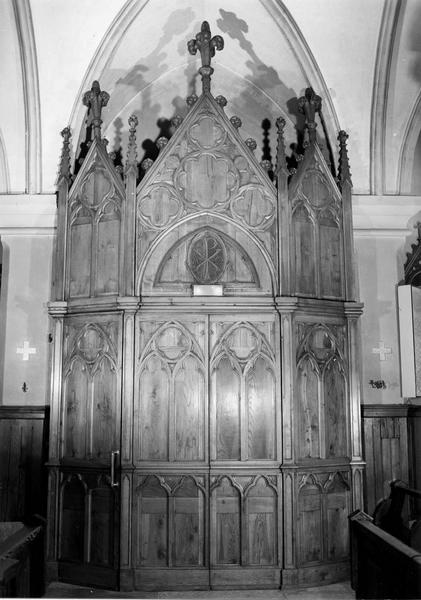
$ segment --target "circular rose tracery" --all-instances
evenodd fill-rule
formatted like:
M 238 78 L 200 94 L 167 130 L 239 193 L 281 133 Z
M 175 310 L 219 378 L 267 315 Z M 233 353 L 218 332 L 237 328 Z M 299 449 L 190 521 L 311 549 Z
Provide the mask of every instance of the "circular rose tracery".
M 226 254 L 223 242 L 216 236 L 210 233 L 203 233 L 193 239 L 189 249 L 188 266 L 196 282 L 200 284 L 211 284 L 220 280 L 225 269 L 226 263 Z

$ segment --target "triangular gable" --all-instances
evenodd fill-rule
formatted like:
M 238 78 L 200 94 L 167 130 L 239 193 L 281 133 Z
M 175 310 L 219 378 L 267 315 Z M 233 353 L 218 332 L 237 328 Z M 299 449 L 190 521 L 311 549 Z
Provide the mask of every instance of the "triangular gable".
M 303 158 L 299 163 L 296 173 L 292 177 L 289 188 L 289 197 L 291 201 L 302 195 L 307 196 L 303 191 L 303 184 L 312 174 L 321 179 L 328 188 L 333 196 L 335 203 L 341 204 L 341 193 L 320 148 L 316 142 L 307 147 Z M 321 208 L 322 203 L 322 199 L 314 199 L 313 203 Z
M 237 146 L 239 150 L 253 168 L 256 176 L 262 184 L 271 188 L 274 194 L 276 194 L 275 187 L 269 178 L 266 172 L 259 163 L 254 154 L 249 148 L 222 108 L 218 104 L 211 94 L 205 92 L 198 99 L 159 155 L 138 186 L 139 191 L 148 184 L 149 180 L 156 179 L 156 175 L 163 163 L 168 157 L 177 145 L 181 144 L 186 137 L 187 132 L 197 119 L 201 113 L 205 113 L 215 118 L 217 122 L 226 133 L 232 143 Z M 208 139 L 209 149 L 214 146 Z M 216 136 L 216 146 L 218 141 Z
M 138 215 L 144 227 L 155 229 L 165 228 L 185 214 L 202 211 L 225 213 L 235 221 L 255 231 L 265 231 L 276 218 L 276 189 L 254 155 L 214 98 L 205 92 L 195 104 L 138 186 Z
M 123 183 L 106 151 L 103 141 L 95 138 L 92 143 L 86 156 L 75 178 L 69 191 L 69 202 L 78 194 L 83 183 L 90 172 L 94 172 L 96 169 L 105 171 L 116 191 L 118 192 L 121 199 L 125 196 Z

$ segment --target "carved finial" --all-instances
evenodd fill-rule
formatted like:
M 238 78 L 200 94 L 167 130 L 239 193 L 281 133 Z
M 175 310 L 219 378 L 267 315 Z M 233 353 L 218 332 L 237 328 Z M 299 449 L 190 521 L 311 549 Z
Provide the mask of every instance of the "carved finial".
M 196 34 L 195 39 L 190 40 L 187 45 L 190 54 L 195 55 L 199 49 L 201 55 L 202 67 L 198 70 L 202 78 L 202 86 L 203 92 L 210 92 L 210 80 L 214 70 L 210 65 L 211 59 L 215 54 L 215 49 L 222 50 L 224 46 L 224 41 L 222 37 L 218 35 L 211 37 L 211 33 L 208 21 L 203 21 L 200 32 Z
M 277 133 L 277 148 L 276 169 L 278 173 L 282 170 L 287 171 L 286 157 L 284 135 L 284 130 L 286 123 L 285 118 L 279 117 L 276 121 Z
M 147 158 L 143 160 L 141 164 L 142 169 L 146 172 L 147 171 L 151 168 L 154 162 L 152 159 L 148 158 Z
M 129 128 L 129 135 L 127 155 L 126 166 L 126 171 L 133 167 L 137 169 L 137 155 L 136 134 L 136 130 L 138 123 L 138 119 L 136 115 L 131 115 L 128 120 Z
M 341 190 L 347 180 L 352 186 L 349 161 L 346 143 L 349 136 L 345 131 L 341 130 L 338 135 L 339 143 L 339 164 L 338 175 L 339 183 Z
M 265 160 L 267 159 L 260 161 L 260 164 L 265 171 L 269 174 L 269 173 L 272 169 L 272 164 L 270 160 Z
M 70 165 L 70 145 L 71 131 L 69 127 L 65 127 L 61 132 L 63 139 L 63 144 L 60 162 L 59 171 L 59 179 L 63 178 L 69 181 L 71 176 Z
M 179 115 L 175 115 L 171 120 L 171 124 L 176 130 L 180 126 L 183 121 L 183 118 Z
M 235 128 L 238 129 L 241 127 L 242 123 L 241 119 L 237 116 L 232 116 L 230 119 L 230 121 Z
M 168 143 L 168 139 L 166 137 L 162 136 L 158 138 L 156 142 L 156 145 L 161 153 L 162 149 L 163 150 Z
M 218 95 L 215 99 L 215 100 L 219 106 L 223 109 L 227 104 L 227 99 L 222 95 Z
M 315 115 L 320 111 L 321 107 L 321 100 L 320 96 L 316 95 L 313 89 L 310 87 L 305 90 L 305 96 L 298 98 L 298 105 L 299 111 L 305 115 L 306 119 L 306 125 L 309 133 L 309 137 L 310 143 L 316 142 L 316 129 L 317 125 L 315 121 Z
M 252 138 L 247 138 L 245 141 L 245 143 L 250 150 L 253 151 L 257 148 L 257 144 L 255 140 Z
M 83 94 L 83 104 L 91 110 L 94 138 L 101 139 L 101 126 L 102 122 L 101 117 L 102 108 L 106 106 L 110 97 L 108 93 L 104 91 L 101 91 L 100 86 L 98 81 L 94 81 L 91 90 Z
M 195 93 L 192 94 L 186 98 L 186 102 L 189 108 L 193 108 L 191 107 L 197 102 L 198 98 L 198 97 Z

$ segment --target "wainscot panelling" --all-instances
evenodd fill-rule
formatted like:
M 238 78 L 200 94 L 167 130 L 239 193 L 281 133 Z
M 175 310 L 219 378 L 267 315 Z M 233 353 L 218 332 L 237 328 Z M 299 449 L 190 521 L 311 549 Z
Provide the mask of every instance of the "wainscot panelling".
M 0 521 L 27 521 L 36 514 L 46 516 L 46 479 L 44 467 L 48 453 L 48 424 L 49 408 L 44 406 L 0 406 Z
M 376 505 L 382 498 L 389 496 L 391 480 L 399 479 L 412 486 L 420 488 L 421 482 L 421 445 L 420 441 L 421 425 L 421 407 L 406 405 L 395 405 L 362 405 L 362 412 L 364 439 L 364 453 L 366 462 L 365 483 L 365 511 L 372 515 Z

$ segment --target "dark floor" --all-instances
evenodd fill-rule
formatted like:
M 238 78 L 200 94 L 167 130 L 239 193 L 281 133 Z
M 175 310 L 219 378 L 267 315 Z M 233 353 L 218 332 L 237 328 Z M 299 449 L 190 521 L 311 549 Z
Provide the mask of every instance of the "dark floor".
M 55 582 L 49 585 L 44 598 L 109 598 L 156 599 L 174 598 L 190 600 L 207 598 L 215 600 L 234 599 L 238 600 L 245 599 L 286 600 L 354 600 L 355 594 L 351 588 L 349 582 L 342 582 L 324 586 L 307 588 L 283 590 L 217 591 L 190 591 L 178 592 L 174 591 L 150 592 L 122 592 L 108 591 Z

